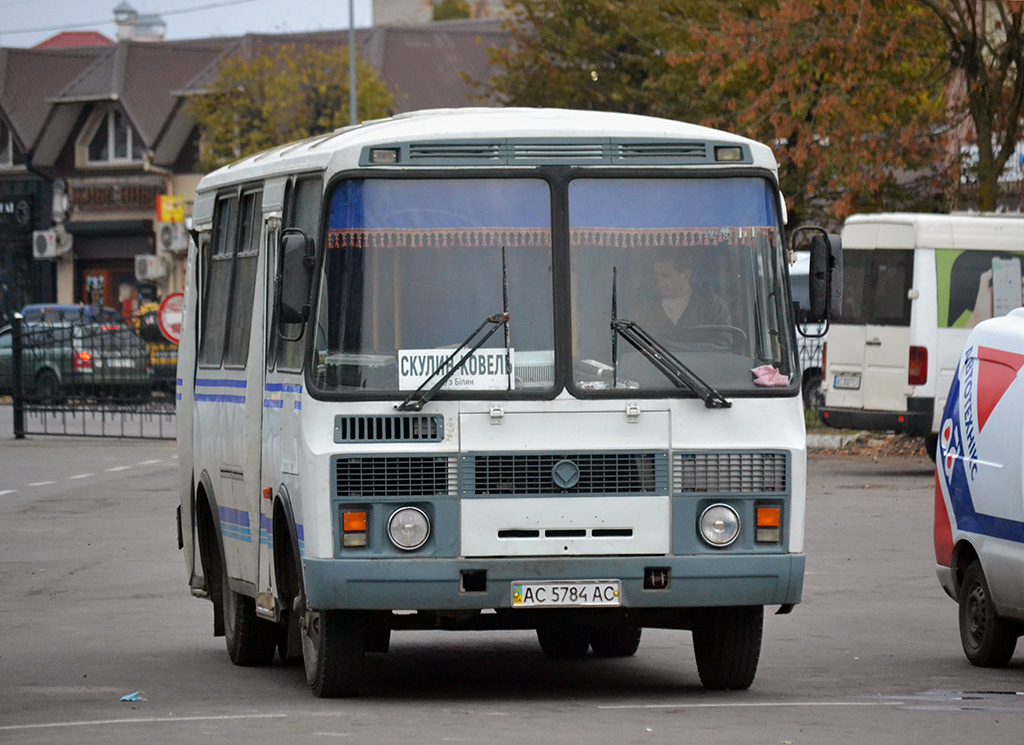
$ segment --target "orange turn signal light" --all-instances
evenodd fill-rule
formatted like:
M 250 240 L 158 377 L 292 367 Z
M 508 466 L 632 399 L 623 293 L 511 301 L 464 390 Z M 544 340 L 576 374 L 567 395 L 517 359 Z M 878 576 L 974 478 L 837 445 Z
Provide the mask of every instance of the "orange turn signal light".
M 343 530 L 346 532 L 365 532 L 367 529 L 367 523 L 366 512 L 343 512 Z
M 756 523 L 757 527 L 780 527 L 781 508 L 777 507 L 757 507 L 756 512 Z

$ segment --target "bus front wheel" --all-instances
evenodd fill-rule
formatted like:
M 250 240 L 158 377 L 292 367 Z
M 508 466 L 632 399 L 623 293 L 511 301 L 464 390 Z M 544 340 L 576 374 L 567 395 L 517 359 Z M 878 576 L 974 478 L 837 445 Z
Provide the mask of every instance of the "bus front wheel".
M 763 631 L 763 608 L 759 606 L 709 608 L 700 611 L 692 630 L 694 649 L 699 676 L 705 688 L 713 690 L 746 690 L 752 685 L 758 665 Z
M 361 614 L 351 611 L 315 611 L 307 609 L 302 615 L 302 649 L 307 681 L 313 694 L 319 698 L 330 698 L 354 696 L 359 692 L 366 642 L 365 622 Z

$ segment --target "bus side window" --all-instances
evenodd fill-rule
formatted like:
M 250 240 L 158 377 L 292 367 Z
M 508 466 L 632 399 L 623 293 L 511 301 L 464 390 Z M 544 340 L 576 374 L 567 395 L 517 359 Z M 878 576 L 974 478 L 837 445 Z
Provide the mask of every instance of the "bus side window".
M 217 199 L 212 239 L 203 255 L 205 265 L 200 268 L 205 284 L 201 307 L 198 362 L 201 367 L 219 367 L 222 361 L 228 325 L 228 305 L 232 280 L 233 261 L 236 238 L 238 201 L 236 194 Z
M 244 367 L 247 359 L 255 284 L 257 271 L 262 220 L 262 192 L 253 191 L 242 194 L 241 211 L 241 229 L 234 261 L 235 267 L 231 293 L 227 344 L 224 359 L 225 366 Z
M 289 187 L 285 205 L 284 228 L 299 228 L 316 241 L 319 236 L 319 224 L 322 188 L 322 178 L 318 176 L 298 178 Z M 270 328 L 271 339 L 269 344 L 270 356 L 268 360 L 268 370 L 272 365 L 281 370 L 296 371 L 301 370 L 303 348 L 306 337 L 297 338 L 300 328 L 299 324 L 278 324 L 276 318 L 276 308 L 273 309 L 275 321 Z M 278 256 L 278 269 L 276 273 L 280 274 L 280 256 Z M 282 335 L 292 340 L 283 340 Z

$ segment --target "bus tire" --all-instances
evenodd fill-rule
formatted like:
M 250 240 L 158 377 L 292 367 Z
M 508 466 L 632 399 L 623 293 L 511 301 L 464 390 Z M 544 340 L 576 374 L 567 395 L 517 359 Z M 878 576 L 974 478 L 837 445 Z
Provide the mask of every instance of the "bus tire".
M 257 667 L 271 664 L 277 649 L 280 632 L 276 624 L 256 616 L 254 599 L 230 589 L 226 575 L 222 580 L 224 624 L 224 634 L 227 648 L 231 661 L 237 666 Z
M 538 641 L 544 654 L 550 658 L 563 659 L 579 658 L 585 656 L 591 644 L 591 629 L 578 626 L 569 626 L 561 627 L 543 626 L 537 628 Z
M 1011 659 L 1017 643 L 1018 629 L 1015 625 L 999 617 L 996 612 L 980 561 L 975 560 L 968 567 L 959 588 L 959 625 L 961 641 L 966 657 L 973 665 L 983 667 L 1005 667 Z
M 360 613 L 336 610 L 317 612 L 308 609 L 303 615 L 302 637 L 303 655 L 307 681 L 313 694 L 318 698 L 352 697 L 358 694 L 360 689 L 366 642 L 365 621 Z
M 592 631 L 591 640 L 591 646 L 595 654 L 600 657 L 626 657 L 633 656 L 638 650 L 641 640 L 642 628 L 596 628 Z
M 763 608 L 759 606 L 710 608 L 699 612 L 697 620 L 692 630 L 694 649 L 699 676 L 704 687 L 710 690 L 746 690 L 753 684 L 759 660 L 763 627 Z

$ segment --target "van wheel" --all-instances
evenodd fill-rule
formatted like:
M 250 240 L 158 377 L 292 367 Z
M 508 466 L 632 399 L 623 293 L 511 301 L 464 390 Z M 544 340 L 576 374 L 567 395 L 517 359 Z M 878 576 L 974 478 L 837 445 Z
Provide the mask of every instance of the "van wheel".
M 584 657 L 590 647 L 592 636 L 590 629 L 578 626 L 556 627 L 550 627 L 544 626 L 537 629 L 538 642 L 544 654 L 550 658 L 565 659 Z
M 752 685 L 758 665 L 763 631 L 763 608 L 759 606 L 710 608 L 699 612 L 697 620 L 692 630 L 694 649 L 699 676 L 704 687 L 711 690 L 746 690 Z
M 224 620 L 224 633 L 229 657 L 236 666 L 266 666 L 272 663 L 277 648 L 280 631 L 276 624 L 256 616 L 254 599 L 230 589 L 226 574 L 222 580 L 222 589 Z
M 334 610 L 317 612 L 307 609 L 302 616 L 302 648 L 307 681 L 315 697 L 322 698 L 351 697 L 358 694 L 361 682 L 366 640 L 365 621 L 359 612 Z
M 642 628 L 597 628 L 592 631 L 591 646 L 595 654 L 600 657 L 626 657 L 633 656 L 638 650 L 641 640 Z
M 1012 657 L 1017 643 L 1018 629 L 1015 625 L 999 617 L 996 612 L 980 562 L 974 560 L 967 568 L 960 586 L 959 597 L 959 624 L 961 641 L 966 656 L 973 665 L 984 667 L 1005 667 Z

